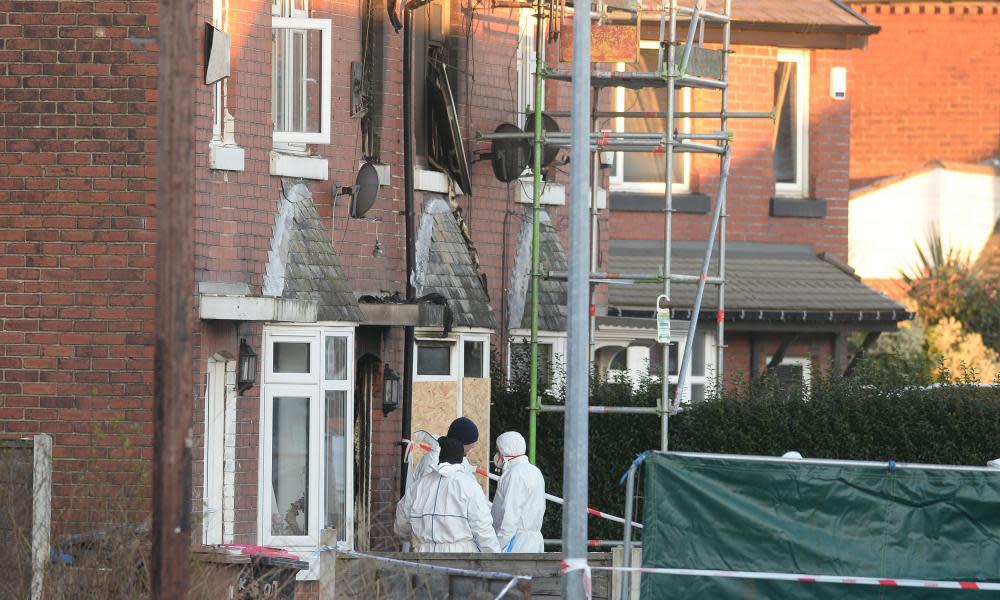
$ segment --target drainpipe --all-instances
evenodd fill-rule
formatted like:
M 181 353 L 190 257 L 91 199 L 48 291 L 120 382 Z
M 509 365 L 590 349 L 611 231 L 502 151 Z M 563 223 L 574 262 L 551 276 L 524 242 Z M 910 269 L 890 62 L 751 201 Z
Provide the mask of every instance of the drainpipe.
M 404 192 L 405 253 L 406 283 L 406 300 L 412 303 L 415 299 L 415 289 L 413 283 L 413 271 L 415 266 L 414 209 L 415 200 L 413 164 L 414 160 L 413 133 L 413 51 L 414 39 L 412 27 L 412 7 L 406 4 L 403 11 L 403 150 Z M 415 331 L 413 326 L 406 326 L 404 335 L 403 398 L 401 433 L 403 439 L 409 439 L 412 423 L 413 374 L 413 359 Z M 405 460 L 405 447 L 401 455 L 400 496 L 405 492 L 407 475 Z

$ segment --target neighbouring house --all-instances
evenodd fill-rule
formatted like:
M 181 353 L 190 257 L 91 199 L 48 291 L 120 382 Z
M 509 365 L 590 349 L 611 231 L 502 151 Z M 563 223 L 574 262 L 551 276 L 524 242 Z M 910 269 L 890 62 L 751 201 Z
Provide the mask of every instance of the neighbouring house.
M 939 234 L 943 249 L 970 263 L 989 262 L 997 247 L 989 243 L 994 236 L 1000 214 L 1000 164 L 969 164 L 934 161 L 914 171 L 897 176 L 882 179 L 851 191 L 849 219 L 849 261 L 859 275 L 873 285 L 899 292 L 903 274 L 916 276 L 920 267 L 917 245 L 927 252 L 931 237 Z
M 849 142 L 852 95 L 839 96 L 832 72 L 846 70 L 850 82 L 852 53 L 861 53 L 878 28 L 842 3 L 818 0 L 806 2 L 733 2 L 733 44 L 730 68 L 730 111 L 777 111 L 775 120 L 734 119 L 728 123 L 735 136 L 727 206 L 726 296 L 723 314 L 712 285 L 706 291 L 683 397 L 700 400 L 722 373 L 724 382 L 753 377 L 767 369 L 788 382 L 806 383 L 814 372 L 848 367 L 846 335 L 860 331 L 873 335 L 892 330 L 909 315 L 902 306 L 865 286 L 846 264 Z M 610 170 L 608 201 L 610 220 L 607 272 L 655 273 L 662 262 L 665 182 L 662 159 L 633 154 L 619 154 Z M 656 344 L 655 305 L 663 285 L 608 285 L 606 307 L 596 319 L 595 362 L 599 370 L 662 377 L 663 345 Z M 718 180 L 718 160 L 701 155 L 686 155 L 674 164 L 673 272 L 695 275 L 700 267 Z M 669 346 L 668 378 L 676 382 L 694 295 L 694 285 L 672 284 L 672 342 Z M 611 97 L 611 106 L 644 111 L 664 110 L 667 101 L 663 92 L 619 90 Z M 685 90 L 676 94 L 679 105 L 694 112 L 718 108 L 717 91 Z M 640 58 L 647 63 L 656 61 L 655 23 L 645 23 Z M 704 131 L 718 123 L 687 118 L 678 125 L 688 131 Z M 663 125 L 652 119 L 626 125 L 636 130 L 655 130 Z M 718 339 L 717 319 L 725 318 L 724 340 Z M 719 32 L 708 29 L 706 40 L 717 44 Z M 718 345 L 724 344 L 724 364 L 719 365 Z M 709 273 L 718 273 L 716 258 Z
M 916 243 L 926 246 L 929 236 L 939 232 L 945 249 L 974 262 L 989 262 L 993 246 L 986 244 L 1000 215 L 997 163 L 1000 148 L 1000 42 L 993 33 L 1000 24 L 1000 1 L 965 1 L 860 0 L 848 2 L 854 10 L 882 29 L 865 50 L 854 52 L 849 91 L 852 98 L 850 152 L 850 263 L 867 282 L 901 300 L 906 295 L 900 272 L 913 270 L 917 263 Z M 940 60 L 942 47 L 947 49 L 948 60 Z

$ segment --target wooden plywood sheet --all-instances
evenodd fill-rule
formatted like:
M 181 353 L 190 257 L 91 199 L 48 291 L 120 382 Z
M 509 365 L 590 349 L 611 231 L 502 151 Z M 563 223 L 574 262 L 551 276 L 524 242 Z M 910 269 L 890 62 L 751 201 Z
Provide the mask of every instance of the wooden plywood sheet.
M 433 381 L 429 382 L 415 381 L 413 387 L 411 430 L 411 436 L 414 431 L 425 430 L 436 436 L 442 436 L 446 434 L 450 424 L 458 416 L 458 383 L 454 381 Z M 414 454 L 413 459 L 415 465 L 425 452 L 418 449 Z
M 479 442 L 468 457 L 469 461 L 478 466 L 488 469 L 492 441 L 489 427 L 490 403 L 490 378 L 463 378 L 462 411 L 464 416 L 472 420 L 480 430 Z M 488 494 L 488 483 L 483 477 L 480 482 Z

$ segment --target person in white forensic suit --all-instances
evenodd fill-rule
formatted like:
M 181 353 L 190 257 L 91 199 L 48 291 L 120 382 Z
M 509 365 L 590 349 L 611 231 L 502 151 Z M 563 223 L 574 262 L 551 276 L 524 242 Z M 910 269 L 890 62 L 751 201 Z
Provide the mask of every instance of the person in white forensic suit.
M 397 505 L 395 524 L 395 532 L 403 540 L 413 540 L 415 552 L 450 552 L 455 553 L 500 552 L 500 546 L 493 528 L 489 504 L 481 488 L 461 464 L 464 456 L 462 441 L 443 436 L 439 441 L 440 462 L 431 472 L 422 477 Z
M 494 458 L 495 463 L 503 472 L 497 487 L 492 506 L 493 524 L 503 552 L 534 553 L 545 552 L 541 530 L 545 508 L 544 478 L 540 470 L 530 462 L 525 454 L 526 446 L 523 436 L 517 432 L 510 431 L 502 434 L 497 438 L 497 452 Z
M 462 443 L 464 450 L 462 463 L 471 478 L 475 479 L 475 468 L 465 457 L 477 445 L 479 434 L 478 429 L 474 422 L 466 417 L 459 417 L 450 424 L 446 437 L 457 439 Z M 426 453 L 410 471 L 407 476 L 406 487 L 406 493 L 409 493 L 420 479 L 436 469 L 439 462 L 439 448 L 434 442 L 432 449 Z

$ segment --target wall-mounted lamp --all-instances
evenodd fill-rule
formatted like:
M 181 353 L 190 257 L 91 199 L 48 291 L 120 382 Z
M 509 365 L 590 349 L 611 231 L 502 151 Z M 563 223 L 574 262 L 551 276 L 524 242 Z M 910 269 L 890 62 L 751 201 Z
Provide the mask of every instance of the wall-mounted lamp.
M 240 345 L 238 362 L 239 370 L 237 381 L 237 386 L 240 394 L 251 388 L 255 385 L 258 359 L 256 354 L 251 347 L 247 344 L 245 339 L 241 339 Z
M 383 414 L 387 415 L 399 406 L 401 394 L 401 382 L 398 374 L 386 364 L 384 368 L 383 377 Z

